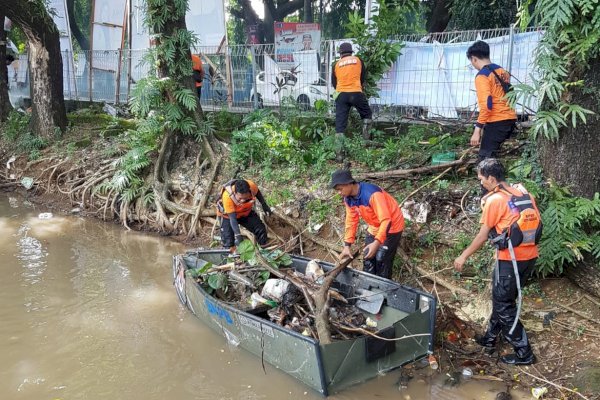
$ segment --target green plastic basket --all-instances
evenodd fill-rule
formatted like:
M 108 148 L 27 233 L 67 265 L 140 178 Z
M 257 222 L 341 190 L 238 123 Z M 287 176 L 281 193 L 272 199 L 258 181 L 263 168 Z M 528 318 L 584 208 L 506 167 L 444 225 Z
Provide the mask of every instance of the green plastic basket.
M 456 153 L 454 152 L 445 152 L 443 153 L 438 153 L 433 155 L 432 158 L 432 165 L 438 165 L 448 163 L 453 161 L 456 160 Z

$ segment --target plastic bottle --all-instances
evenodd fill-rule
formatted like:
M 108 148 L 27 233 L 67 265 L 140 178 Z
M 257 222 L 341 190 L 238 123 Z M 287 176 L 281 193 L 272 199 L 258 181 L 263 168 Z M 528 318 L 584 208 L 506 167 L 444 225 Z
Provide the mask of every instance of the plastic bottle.
M 432 354 L 431 353 L 428 357 L 429 365 L 431 369 L 436 370 L 437 370 L 439 366 L 436 357 Z
M 268 305 L 272 307 L 277 307 L 277 303 L 271 300 L 266 299 L 259 294 L 255 292 L 251 294 L 251 304 L 253 308 L 255 308 L 260 304 L 264 304 Z

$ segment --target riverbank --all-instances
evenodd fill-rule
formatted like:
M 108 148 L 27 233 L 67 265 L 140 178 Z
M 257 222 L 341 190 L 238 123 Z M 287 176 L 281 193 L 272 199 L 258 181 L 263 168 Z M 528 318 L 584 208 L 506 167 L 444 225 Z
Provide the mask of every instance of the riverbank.
M 283 129 L 268 115 L 260 115 L 250 122 L 220 112 L 210 118 L 215 127 L 212 143 L 219 160 L 218 167 L 211 166 L 202 146 L 192 137 L 178 138 L 168 164 L 169 180 L 164 185 L 170 206 L 162 210 L 152 189 L 152 172 L 160 142 L 141 141 L 129 132 L 138 122 L 109 118 L 96 112 L 84 110 L 70 115 L 71 126 L 68 133 L 48 147 L 37 149 L 26 135 L 9 142 L 5 133 L 0 152 L 3 167 L 0 187 L 4 190 L 18 190 L 29 199 L 62 212 L 114 221 L 127 228 L 174 236 L 191 247 L 219 245 L 213 230 L 212 204 L 221 183 L 238 176 L 256 180 L 277 215 L 268 221 L 273 244 L 285 246 L 286 250 L 334 262 L 340 247 L 343 228 L 343 208 L 340 198 L 327 188 L 330 172 L 340 166 L 334 162 L 326 137 L 313 138 L 321 121 L 296 119 L 297 135 L 293 123 Z M 490 250 L 480 252 L 461 275 L 454 274 L 451 261 L 467 245 L 478 229 L 478 185 L 469 166 L 474 154 L 467 146 L 463 127 L 434 126 L 404 127 L 377 134 L 373 143 L 349 137 L 347 161 L 355 174 L 379 184 L 404 204 L 414 203 L 407 212 L 411 215 L 395 265 L 394 280 L 432 292 L 439 300 L 436 353 L 442 375 L 470 367 L 479 379 L 502 380 L 510 387 L 529 388 L 547 386 L 550 395 L 558 398 L 581 397 L 564 388 L 578 388 L 589 399 L 600 390 L 590 386 L 600 380 L 583 374 L 597 371 L 600 351 L 600 308 L 598 299 L 589 297 L 564 277 L 535 280 L 524 292 L 523 322 L 531 336 L 538 363 L 530 367 L 504 367 L 497 358 L 484 356 L 472 340 L 475 333 L 481 331 L 491 305 L 489 292 Z M 510 166 L 517 167 L 528 142 L 523 136 L 505 143 L 503 157 Z M 431 165 L 431 156 L 445 154 L 456 159 L 453 164 Z M 140 149 L 144 157 L 135 158 L 134 149 Z M 276 129 L 278 134 L 269 136 L 266 131 Z M 518 169 L 510 176 L 517 179 Z M 299 152 L 301 145 L 309 150 Z

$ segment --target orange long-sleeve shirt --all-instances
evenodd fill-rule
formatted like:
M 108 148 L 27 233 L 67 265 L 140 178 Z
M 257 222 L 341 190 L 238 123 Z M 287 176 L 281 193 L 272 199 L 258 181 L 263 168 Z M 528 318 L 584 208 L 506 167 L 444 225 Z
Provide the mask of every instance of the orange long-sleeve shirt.
M 345 197 L 344 202 L 346 210 L 345 229 L 345 235 L 344 240 L 346 244 L 350 244 L 354 243 L 359 222 L 361 216 L 368 225 L 368 232 L 372 234 L 380 243 L 384 243 L 388 233 L 397 233 L 403 231 L 404 227 L 404 219 L 398 204 L 396 200 L 388 193 L 379 187 L 370 183 L 360 182 L 358 195 L 354 197 Z
M 487 123 L 508 120 L 516 120 L 517 116 L 515 110 L 509 106 L 505 98 L 505 94 L 500 83 L 492 71 L 494 71 L 506 82 L 510 82 L 510 75 L 502 68 L 495 64 L 489 64 L 480 70 L 476 76 L 475 83 L 479 109 L 479 115 L 476 126 L 482 127 Z

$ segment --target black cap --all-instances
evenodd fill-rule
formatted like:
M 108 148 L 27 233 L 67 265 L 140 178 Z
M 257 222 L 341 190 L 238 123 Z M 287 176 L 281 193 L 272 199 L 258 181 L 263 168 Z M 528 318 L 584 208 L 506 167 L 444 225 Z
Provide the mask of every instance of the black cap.
M 345 184 L 355 183 L 356 182 L 352 176 L 351 172 L 349 170 L 343 169 L 341 170 L 336 170 L 332 175 L 330 186 L 330 188 L 335 188 L 336 185 Z
M 345 42 L 340 45 L 338 53 L 339 52 L 340 54 L 349 53 L 353 53 L 352 44 L 348 42 Z

